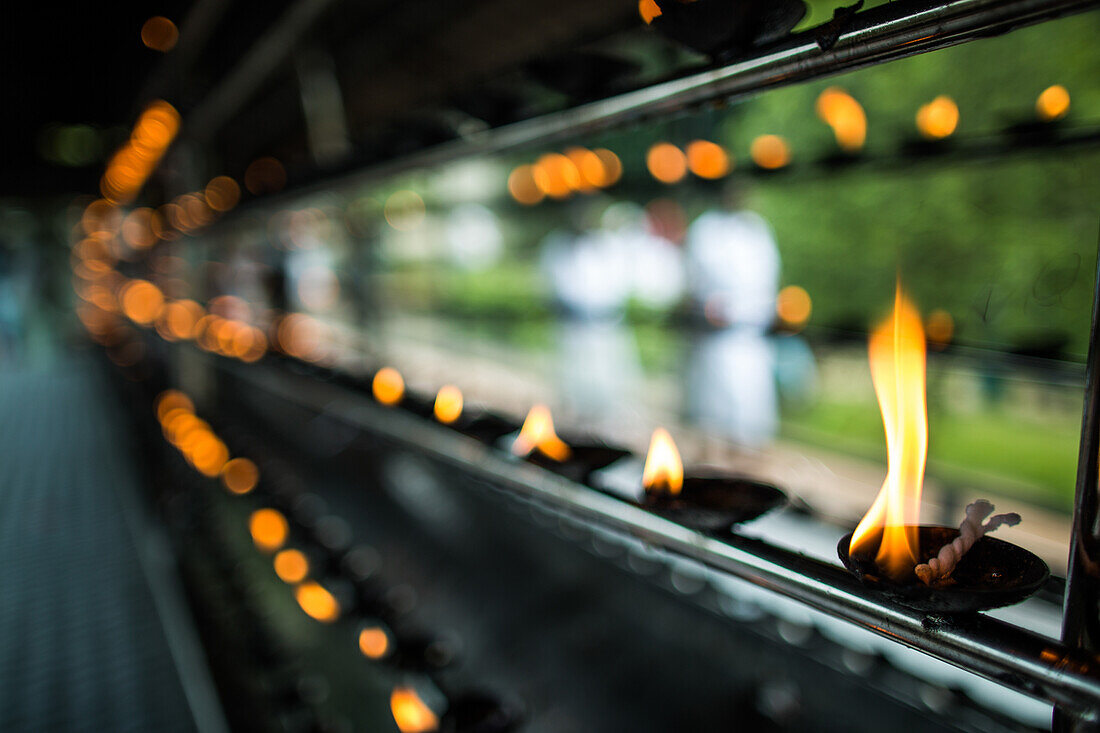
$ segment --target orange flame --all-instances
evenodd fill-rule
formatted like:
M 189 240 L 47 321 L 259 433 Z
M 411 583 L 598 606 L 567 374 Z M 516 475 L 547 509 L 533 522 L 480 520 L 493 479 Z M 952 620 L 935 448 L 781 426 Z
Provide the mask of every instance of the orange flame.
M 679 494 L 683 484 L 683 464 L 678 450 L 669 433 L 664 428 L 658 428 L 653 432 L 644 467 L 642 483 L 647 491 L 664 491 L 671 495 Z
M 517 455 L 524 456 L 528 455 L 537 448 L 541 452 L 548 457 L 559 462 L 567 460 L 571 454 L 570 447 L 556 436 L 550 410 L 546 405 L 536 404 L 530 410 L 524 422 L 519 435 L 512 446 L 512 452 Z
M 888 460 L 887 476 L 875 502 L 856 528 L 850 546 L 850 554 L 868 554 L 881 529 L 882 537 L 876 556 L 876 564 L 893 579 L 901 580 L 911 574 L 916 562 L 918 543 L 916 527 L 919 523 L 920 503 L 927 453 L 928 434 L 925 381 L 926 346 L 920 313 L 905 296 L 898 284 L 893 315 L 873 332 L 870 339 L 869 354 L 873 382 L 883 417 L 887 444 Z
M 402 733 L 426 733 L 437 730 L 439 725 L 439 720 L 436 714 L 430 709 L 413 689 L 409 687 L 396 687 L 391 694 L 391 709 L 395 722 Z

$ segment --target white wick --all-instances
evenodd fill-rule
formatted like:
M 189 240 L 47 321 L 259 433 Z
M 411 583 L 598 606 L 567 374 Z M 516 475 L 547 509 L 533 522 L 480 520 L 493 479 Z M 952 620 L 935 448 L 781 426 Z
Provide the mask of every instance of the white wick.
M 959 527 L 960 535 L 952 542 L 943 546 L 936 557 L 930 559 L 928 563 L 916 565 L 915 574 L 927 585 L 938 579 L 948 576 L 962 557 L 985 533 L 993 531 L 1003 524 L 1014 526 L 1021 521 L 1020 515 L 1013 513 L 996 515 L 983 525 L 982 521 L 993 511 L 994 507 L 988 500 L 980 499 L 966 507 L 966 517 Z

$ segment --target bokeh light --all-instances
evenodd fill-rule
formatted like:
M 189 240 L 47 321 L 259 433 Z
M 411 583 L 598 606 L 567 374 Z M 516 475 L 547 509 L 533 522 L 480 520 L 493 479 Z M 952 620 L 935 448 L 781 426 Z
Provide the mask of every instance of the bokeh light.
M 275 552 L 285 544 L 289 533 L 289 526 L 285 517 L 277 510 L 270 508 L 261 508 L 252 513 L 249 523 L 249 529 L 254 543 L 260 550 L 271 553 Z
M 812 312 L 812 301 L 807 291 L 802 287 L 795 285 L 790 285 L 781 289 L 777 296 L 776 303 L 776 313 L 780 320 L 789 327 L 801 328 L 809 319 Z
M 921 135 L 930 140 L 944 139 L 955 132 L 959 119 L 959 110 L 953 99 L 945 94 L 936 97 L 933 101 L 921 106 L 916 114 L 916 124 Z
M 359 648 L 362 654 L 371 659 L 381 659 L 385 657 L 390 650 L 390 641 L 388 633 L 383 629 L 376 626 L 371 626 L 362 629 L 359 634 L 358 639 Z
M 842 88 L 833 86 L 826 89 L 819 95 L 815 105 L 816 114 L 831 127 L 838 145 L 847 152 L 854 152 L 862 149 L 866 141 L 867 125 L 866 114 L 858 101 Z
M 1063 85 L 1052 85 L 1044 90 L 1036 100 L 1036 113 L 1041 120 L 1048 122 L 1060 119 L 1068 113 L 1070 106 L 1070 96 L 1068 91 Z
M 403 397 L 405 388 L 404 381 L 399 372 L 391 367 L 384 367 L 377 372 L 372 381 L 372 391 L 376 399 L 383 404 L 389 406 L 396 405 Z
M 310 566 L 307 558 L 300 550 L 290 548 L 279 551 L 274 557 L 273 564 L 277 576 L 286 583 L 293 584 L 302 582 L 308 575 Z
M 687 159 L 683 152 L 675 145 L 665 142 L 655 143 L 648 151 L 646 159 L 647 168 L 652 176 L 657 180 L 666 184 L 674 184 L 683 179 L 687 171 Z
M 517 203 L 530 206 L 537 204 L 543 200 L 545 195 L 535 182 L 533 166 L 524 164 L 513 169 L 508 178 L 507 186 L 510 194 Z
M 394 192 L 386 199 L 383 209 L 384 216 L 388 224 L 395 229 L 401 231 L 411 231 L 422 224 L 426 215 L 425 201 L 414 191 L 405 189 Z
M 168 18 L 161 16 L 155 16 L 148 19 L 143 25 L 141 31 L 141 38 L 144 45 L 148 48 L 162 52 L 166 52 L 174 48 L 178 41 L 179 33 L 175 24 Z
M 557 199 L 567 198 L 573 191 L 580 189 L 582 182 L 581 175 L 573 161 L 561 154 L 555 153 L 548 153 L 541 156 L 536 162 L 533 169 L 533 176 L 537 187 L 547 196 Z
M 241 495 L 251 492 L 257 485 L 259 478 L 259 470 L 254 462 L 246 458 L 238 457 L 227 461 L 221 471 L 221 480 L 226 489 L 235 494 Z
M 723 147 L 710 141 L 700 139 L 690 142 L 686 148 L 687 164 L 691 172 L 698 177 L 711 180 L 721 178 L 727 175 L 731 168 L 731 159 Z
M 285 169 L 280 161 L 273 157 L 268 156 L 256 159 L 247 167 L 244 176 L 245 187 L 251 194 L 256 195 L 275 193 L 283 189 L 288 181 Z
M 750 148 L 750 155 L 755 164 L 764 170 L 776 170 L 784 167 L 789 164 L 791 155 L 789 147 L 785 139 L 778 135 L 772 134 L 766 134 L 755 137 Z
M 390 703 L 392 715 L 397 726 L 402 733 L 429 733 L 438 729 L 439 725 L 438 716 L 426 705 L 413 688 L 409 687 L 396 687 L 391 694 Z
M 240 198 L 240 187 L 234 179 L 228 176 L 217 176 L 209 181 L 204 191 L 205 200 L 208 206 L 215 211 L 226 212 L 236 206 Z
M 438 390 L 433 410 L 437 420 L 446 424 L 452 423 L 460 417 L 463 409 L 463 396 L 460 390 L 454 385 L 445 385 Z
M 315 620 L 325 623 L 331 623 L 337 620 L 340 614 L 340 607 L 334 596 L 316 581 L 307 581 L 302 583 L 295 588 L 295 597 L 299 605 L 305 613 Z

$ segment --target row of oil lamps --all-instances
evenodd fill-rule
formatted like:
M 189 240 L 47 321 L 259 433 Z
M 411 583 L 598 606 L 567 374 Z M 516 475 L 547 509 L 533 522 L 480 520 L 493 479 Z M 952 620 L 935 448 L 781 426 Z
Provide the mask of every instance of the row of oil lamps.
M 985 522 L 994 507 L 981 499 L 971 504 L 959 528 L 920 526 L 920 502 L 928 440 L 925 377 L 926 344 L 920 313 L 898 287 L 893 314 L 873 332 L 869 349 L 872 375 L 882 411 L 887 438 L 888 470 L 881 492 L 855 531 L 841 540 L 837 550 L 842 563 L 866 585 L 889 599 L 923 612 L 973 612 L 1018 602 L 1038 590 L 1049 579 L 1049 570 L 1040 558 L 1018 546 L 983 535 L 999 527 L 1019 523 L 1019 515 L 998 515 Z M 366 383 L 344 374 L 328 374 L 359 389 L 367 387 L 379 404 L 430 418 L 493 447 L 719 540 L 737 524 L 748 522 L 788 501 L 783 491 L 769 484 L 712 468 L 685 471 L 672 437 L 661 427 L 654 431 L 643 467 L 625 450 L 584 435 L 558 437 L 546 405 L 533 405 L 521 425 L 483 408 L 466 409 L 456 385 L 444 385 L 433 398 L 408 393 L 398 370 L 388 366 L 377 370 Z
M 361 610 L 359 622 L 353 626 L 358 651 L 367 659 L 403 671 L 419 672 L 445 663 L 451 654 L 440 640 L 413 633 L 398 633 L 392 616 L 396 610 L 385 600 L 366 547 L 351 547 L 349 539 L 340 532 L 328 531 L 324 522 L 294 511 L 299 496 L 294 492 L 281 492 L 262 480 L 260 467 L 253 460 L 240 456 L 231 457 L 229 448 L 206 421 L 196 415 L 192 401 L 181 391 L 170 389 L 157 396 L 155 411 L 165 439 L 177 449 L 189 465 L 206 478 L 218 480 L 230 496 L 269 494 L 289 515 L 267 503 L 249 514 L 247 530 L 256 549 L 270 558 L 274 574 L 290 588 L 301 611 L 320 624 L 332 624 Z M 513 729 L 519 723 L 519 710 L 480 692 L 448 696 L 424 674 L 403 677 L 391 690 L 389 704 L 395 725 L 404 733 L 480 731 L 498 733 Z M 337 568 L 342 580 L 323 584 L 318 579 Z M 354 587 L 354 592 L 340 593 L 340 583 Z M 301 536 L 296 548 L 292 543 L 296 532 Z M 321 552 L 305 547 L 311 540 Z
M 970 611 L 1016 602 L 1044 584 L 1048 571 L 1040 559 L 1021 549 L 993 539 L 978 541 L 989 529 L 1005 522 L 983 524 L 968 515 L 959 529 L 930 534 L 919 528 L 919 505 L 928 443 L 925 386 L 925 334 L 919 313 L 898 287 L 893 314 L 871 337 L 870 351 L 872 373 L 886 428 L 889 467 L 882 491 L 850 539 L 843 540 L 838 552 L 843 563 L 869 585 L 881 588 L 893 598 L 923 610 Z M 685 475 L 675 446 L 666 430 L 655 431 L 644 468 L 636 483 L 601 482 L 601 470 L 628 458 L 629 452 L 580 435 L 565 441 L 556 435 L 548 408 L 536 404 L 517 431 L 515 423 L 485 410 L 463 408 L 461 391 L 454 385 L 443 386 L 433 400 L 406 393 L 400 373 L 386 366 L 374 373 L 369 389 L 381 405 L 402 407 L 490 443 L 573 480 L 605 491 L 690 528 L 719 535 L 739 523 L 749 521 L 787 501 L 782 491 L 769 484 L 712 470 Z M 271 348 L 291 358 L 317 366 L 327 352 L 319 323 L 301 314 L 285 314 L 273 323 Z M 195 338 L 208 351 L 249 361 L 259 360 L 267 349 L 266 339 L 249 338 L 249 344 L 264 343 L 260 350 L 213 348 L 202 341 L 210 330 L 207 317 L 198 319 L 183 337 Z M 216 319 L 235 328 L 226 343 L 236 344 L 238 332 L 263 336 L 263 331 L 232 320 Z M 138 325 L 149 325 L 160 317 L 151 311 L 138 318 L 127 307 L 121 310 Z M 122 300 L 147 281 L 126 282 Z M 944 561 L 931 562 L 944 549 Z M 967 542 L 954 541 L 965 534 Z

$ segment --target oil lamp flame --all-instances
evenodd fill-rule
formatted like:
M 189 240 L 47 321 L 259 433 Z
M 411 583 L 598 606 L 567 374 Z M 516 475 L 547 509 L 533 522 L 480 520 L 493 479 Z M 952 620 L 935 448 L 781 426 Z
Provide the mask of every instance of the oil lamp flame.
M 917 560 L 920 501 L 926 462 L 928 437 L 925 378 L 926 352 L 925 337 L 919 313 L 898 284 L 892 316 L 871 333 L 869 355 L 873 383 L 882 414 L 887 443 L 888 465 L 887 475 L 879 495 L 854 532 L 849 549 L 850 554 L 870 554 L 881 530 L 881 540 L 875 558 L 877 566 L 892 579 L 900 581 L 911 575 Z
M 512 453 L 521 456 L 528 456 L 535 448 L 548 457 L 559 462 L 563 462 L 569 458 L 571 454 L 570 447 L 556 435 L 550 411 L 546 405 L 536 404 L 530 410 L 512 447 Z
M 643 485 L 647 492 L 665 492 L 671 495 L 679 495 L 683 484 L 683 464 L 678 450 L 669 433 L 664 428 L 657 428 L 652 435 L 643 472 Z

